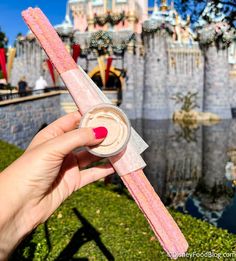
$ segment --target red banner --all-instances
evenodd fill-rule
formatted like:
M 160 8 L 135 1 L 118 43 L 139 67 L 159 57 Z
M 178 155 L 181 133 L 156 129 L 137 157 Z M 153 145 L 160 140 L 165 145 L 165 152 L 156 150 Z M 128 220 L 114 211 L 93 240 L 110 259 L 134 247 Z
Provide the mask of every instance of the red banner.
M 106 71 L 105 78 L 106 84 L 108 82 L 109 78 L 110 69 L 112 64 L 113 58 L 112 57 L 108 57 L 107 62 Z
M 7 81 L 8 79 L 6 65 L 5 50 L 4 48 L 0 48 L 0 66 L 2 70 L 3 76 L 6 80 Z
M 51 76 L 54 86 L 56 82 L 55 79 L 54 68 L 52 63 L 48 58 L 46 61 L 48 66 L 49 72 Z
M 81 52 L 80 45 L 76 44 L 73 44 L 72 47 L 73 52 L 72 56 L 75 62 L 77 63 L 78 58 L 80 55 L 80 50 Z

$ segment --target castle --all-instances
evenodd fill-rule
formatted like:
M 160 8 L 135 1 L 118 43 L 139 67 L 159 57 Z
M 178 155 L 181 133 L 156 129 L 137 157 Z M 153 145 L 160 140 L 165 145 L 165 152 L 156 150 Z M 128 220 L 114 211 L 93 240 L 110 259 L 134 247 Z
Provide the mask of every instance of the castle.
M 211 23 L 207 24 L 201 16 L 195 27 L 197 31 L 192 31 L 189 17 L 184 21 L 176 11 L 173 2 L 169 4 L 164 0 L 158 5 L 156 0 L 154 7 L 149 11 L 147 0 L 68 0 L 64 23 L 54 26 L 67 47 L 69 52 L 73 52 L 73 45 L 79 46 L 79 56 L 77 63 L 83 68 L 102 90 L 110 95 L 113 102 L 119 104 L 131 119 L 168 119 L 172 117 L 174 111 L 179 108 L 171 98 L 177 93 L 198 92 L 199 111 L 207 111 L 218 114 L 222 118 L 231 118 L 231 108 L 236 107 L 236 95 L 235 44 L 230 45 L 234 33 L 224 21 L 224 14 L 212 15 L 211 3 L 208 3 L 205 11 L 211 18 Z M 18 37 L 16 45 L 16 56 L 14 60 L 11 78 L 11 84 L 16 85 L 20 77 L 24 75 L 31 87 L 42 74 L 52 86 L 51 78 L 45 61 L 47 57 L 35 39 L 32 33 L 28 32 L 26 36 Z M 59 77 L 55 73 L 56 85 L 64 85 Z M 108 77 L 106 73 L 106 65 L 110 58 L 110 63 Z

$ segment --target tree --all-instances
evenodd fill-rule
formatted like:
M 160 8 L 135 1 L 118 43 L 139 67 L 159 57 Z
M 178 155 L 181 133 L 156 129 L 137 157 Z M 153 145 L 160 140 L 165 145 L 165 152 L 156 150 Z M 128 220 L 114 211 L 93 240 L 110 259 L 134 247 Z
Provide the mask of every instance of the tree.
M 5 33 L 1 31 L 1 27 L 0 30 L 0 48 L 7 48 L 8 40 Z
M 181 110 L 185 112 L 189 112 L 194 109 L 199 107 L 197 103 L 198 96 L 198 92 L 192 92 L 188 91 L 185 95 L 179 92 L 174 95 L 171 99 L 175 101 L 176 104 L 181 104 Z
M 5 33 L 1 31 L 1 27 L 0 29 L 0 48 L 5 48 L 5 54 L 7 50 L 7 48 L 8 40 Z M 0 66 L 0 79 L 4 78 L 3 77 L 3 74 Z
M 23 35 L 20 31 L 17 35 L 15 40 L 13 46 L 16 47 L 17 42 L 22 36 L 23 38 Z
M 189 15 L 191 16 L 191 22 L 194 23 L 197 21 L 204 11 L 204 10 L 206 6 L 209 1 L 205 0 L 175 0 L 174 3 L 175 3 L 175 7 L 179 13 L 181 13 L 184 18 L 186 18 L 188 14 Z M 235 24 L 236 16 L 236 1 L 234 0 L 211 0 L 212 4 L 212 11 L 216 12 L 223 12 L 225 16 L 225 19 L 232 27 L 236 27 L 236 22 Z M 222 4 L 222 8 L 219 7 L 219 4 Z

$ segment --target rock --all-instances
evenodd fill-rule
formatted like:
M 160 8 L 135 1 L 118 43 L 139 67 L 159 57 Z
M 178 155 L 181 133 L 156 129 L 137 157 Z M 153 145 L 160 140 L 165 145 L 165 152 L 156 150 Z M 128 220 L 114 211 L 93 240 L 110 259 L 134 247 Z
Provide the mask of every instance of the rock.
M 204 123 L 204 125 L 207 125 L 212 123 L 212 122 L 216 123 L 220 121 L 220 117 L 217 115 L 209 112 L 205 112 L 189 111 L 190 112 L 182 111 L 178 111 L 173 113 L 173 120 L 178 122 L 180 121 L 186 123 L 192 123 L 190 124 L 197 123 Z

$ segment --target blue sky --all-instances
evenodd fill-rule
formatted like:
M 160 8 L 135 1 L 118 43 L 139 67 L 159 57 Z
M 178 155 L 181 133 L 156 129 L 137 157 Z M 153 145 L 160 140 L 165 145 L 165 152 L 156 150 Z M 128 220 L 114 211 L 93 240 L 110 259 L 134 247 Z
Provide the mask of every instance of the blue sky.
M 0 0 L 0 8 L 1 12 L 0 17 L 0 26 L 2 31 L 6 33 L 9 40 L 9 44 L 13 44 L 15 39 L 16 35 L 20 32 L 24 34 L 27 33 L 28 29 L 21 17 L 21 11 L 31 6 L 34 7 L 36 6 L 41 8 L 45 13 L 48 17 L 51 22 L 55 25 L 60 23 L 64 20 L 67 0 L 22 0 Z
M 0 8 L 1 12 L 0 17 L 0 26 L 2 31 L 6 33 L 9 40 L 9 44 L 13 45 L 16 35 L 20 32 L 24 34 L 27 33 L 28 29 L 23 21 L 21 17 L 21 11 L 29 7 L 36 7 L 34 6 L 40 7 L 47 16 L 54 26 L 55 25 L 61 23 L 64 19 L 66 7 L 67 0 L 10 0 L 0 0 Z M 154 0 L 149 0 L 149 5 L 153 6 Z
M 21 17 L 21 11 L 29 7 L 40 7 L 47 16 L 53 25 L 60 24 L 64 20 L 66 8 L 67 0 L 0 0 L 0 8 L 1 12 L 0 17 L 0 26 L 2 31 L 5 32 L 9 40 L 9 44 L 13 45 L 15 39 L 17 34 L 21 32 L 21 33 L 26 34 L 28 29 Z M 191 12 L 195 7 L 193 3 L 195 1 L 191 0 L 187 4 L 188 8 L 187 9 Z M 182 13 L 180 2 L 180 0 L 175 0 L 176 5 L 178 12 Z M 153 6 L 155 0 L 149 0 L 149 6 Z M 169 5 L 172 0 L 168 0 Z M 161 0 L 158 0 L 159 4 Z

